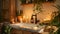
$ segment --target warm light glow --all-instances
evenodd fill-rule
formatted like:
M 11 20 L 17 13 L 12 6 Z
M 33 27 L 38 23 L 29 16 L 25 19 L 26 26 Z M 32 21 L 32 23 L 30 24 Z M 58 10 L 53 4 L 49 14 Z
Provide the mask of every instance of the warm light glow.
M 45 21 L 52 20 L 50 18 L 46 18 L 46 19 L 43 20 Z
M 12 16 L 11 15 L 10 21 L 12 24 L 15 23 L 14 17 Z
M 51 20 L 51 16 L 50 15 L 46 16 L 47 17 L 43 20 L 46 21 Z
M 25 15 L 22 17 L 25 18 Z
M 21 23 L 24 21 L 22 20 L 24 19 L 20 18 Z
M 37 30 L 39 28 L 37 27 L 33 27 L 34 30 Z
M 37 15 L 37 19 L 41 21 L 40 22 L 51 20 L 51 13 L 54 12 L 58 11 L 58 9 L 57 8 L 52 6 L 53 4 L 54 3 L 45 2 L 47 3 L 43 3 L 41 8 L 42 8 L 43 11 Z M 23 16 L 24 14 L 27 18 L 28 15 L 28 19 L 31 20 L 31 17 L 33 13 L 33 11 L 34 7 L 33 9 L 34 5 L 32 4 L 24 4 L 23 7 Z M 38 12 L 39 12 L 39 11 L 38 10 Z
M 26 21 L 26 16 L 24 14 L 23 19 L 24 24 Z
M 26 23 L 29 21 L 29 17 L 24 15 L 23 18 L 23 22 L 27 22 Z
M 28 4 L 26 5 L 27 4 L 23 5 L 23 15 L 27 17 L 25 18 L 28 18 L 30 21 L 31 17 L 31 16 L 33 12 L 33 4 Z
M 28 15 L 26 18 L 26 24 L 29 20 Z
M 26 18 L 28 19 L 28 15 Z
M 18 21 L 21 21 L 22 17 L 23 16 L 17 16 Z

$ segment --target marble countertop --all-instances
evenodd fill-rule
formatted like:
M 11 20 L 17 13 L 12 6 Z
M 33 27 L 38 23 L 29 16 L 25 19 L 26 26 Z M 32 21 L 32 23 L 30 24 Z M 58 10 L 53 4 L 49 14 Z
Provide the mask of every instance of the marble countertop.
M 17 23 L 15 24 L 10 24 L 11 27 L 14 28 L 21 30 L 26 30 L 28 31 L 41 33 L 44 31 L 45 24 L 44 26 L 42 26 L 36 24 L 24 23 Z

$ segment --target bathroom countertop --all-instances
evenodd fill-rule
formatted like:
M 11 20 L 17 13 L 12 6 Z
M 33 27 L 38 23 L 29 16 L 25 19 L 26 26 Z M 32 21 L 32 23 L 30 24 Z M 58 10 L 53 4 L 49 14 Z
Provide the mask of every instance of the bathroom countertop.
M 14 24 L 10 24 L 11 27 L 19 30 L 24 30 L 32 32 L 42 33 L 44 29 L 45 26 L 42 26 L 35 24 L 23 23 L 18 23 Z

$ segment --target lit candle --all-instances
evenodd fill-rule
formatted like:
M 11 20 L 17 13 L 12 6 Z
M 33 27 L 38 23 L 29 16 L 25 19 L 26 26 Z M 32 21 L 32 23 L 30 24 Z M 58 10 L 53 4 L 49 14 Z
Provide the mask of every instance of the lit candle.
M 28 17 L 26 17 L 26 24 L 28 21 Z
M 22 19 L 23 18 L 20 19 L 21 23 L 23 22 Z
M 26 16 L 24 14 L 23 19 L 24 24 L 26 21 Z
M 14 21 L 14 18 L 12 18 L 11 21 L 14 25 L 15 22 Z

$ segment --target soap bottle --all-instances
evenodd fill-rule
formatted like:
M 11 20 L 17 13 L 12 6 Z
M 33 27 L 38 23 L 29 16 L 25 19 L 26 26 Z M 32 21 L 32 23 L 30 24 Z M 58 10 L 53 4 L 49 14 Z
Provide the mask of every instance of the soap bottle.
M 31 23 L 37 24 L 37 15 L 36 14 L 32 14 L 31 19 Z

